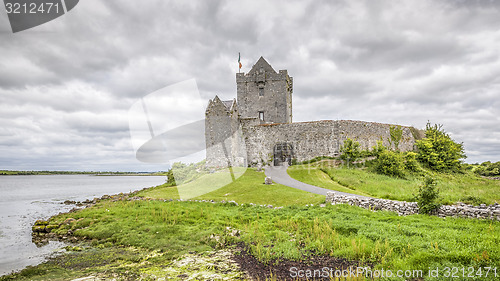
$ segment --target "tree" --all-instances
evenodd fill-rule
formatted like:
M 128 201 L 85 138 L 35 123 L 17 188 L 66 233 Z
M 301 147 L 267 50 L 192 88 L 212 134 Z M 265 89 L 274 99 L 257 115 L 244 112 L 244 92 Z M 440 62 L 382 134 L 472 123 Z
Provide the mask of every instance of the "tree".
M 348 165 L 349 164 L 355 161 L 360 158 L 361 152 L 359 148 L 360 144 L 356 141 L 353 141 L 353 140 L 349 138 L 345 140 L 343 144 L 340 148 L 341 156 L 339 157 L 343 160 L 347 161 Z
M 419 212 L 423 214 L 429 214 L 436 210 L 441 206 L 436 202 L 439 197 L 439 192 L 436 182 L 433 178 L 428 177 L 424 179 L 424 183 L 419 189 L 419 191 L 415 198 L 418 204 Z
M 400 126 L 391 126 L 390 129 L 390 139 L 388 139 L 390 145 L 391 147 L 393 143 L 394 144 L 395 150 L 399 150 L 399 144 L 402 138 L 402 135 L 403 131 Z
M 174 175 L 172 169 L 169 169 L 167 172 L 167 180 L 166 185 L 169 186 L 176 186 L 176 183 Z
M 463 146 L 463 143 L 455 143 L 448 134 L 442 129 L 442 125 L 436 125 L 432 126 L 428 122 L 426 126 L 425 138 L 416 142 L 418 150 L 418 159 L 425 164 L 431 169 L 437 171 L 455 171 L 459 170 L 461 163 L 461 159 L 466 158 Z

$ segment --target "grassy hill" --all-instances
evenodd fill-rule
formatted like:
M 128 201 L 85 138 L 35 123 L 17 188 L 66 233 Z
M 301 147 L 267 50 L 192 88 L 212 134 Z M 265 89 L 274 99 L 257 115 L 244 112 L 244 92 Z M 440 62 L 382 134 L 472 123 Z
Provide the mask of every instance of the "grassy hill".
M 195 180 L 178 186 L 168 186 L 164 185 L 156 187 L 137 193 L 137 196 L 142 196 L 147 198 L 162 199 L 181 199 L 228 201 L 235 201 L 239 203 L 249 203 L 270 205 L 277 206 L 315 204 L 323 203 L 325 200 L 325 196 L 313 194 L 278 184 L 268 185 L 264 184 L 265 177 L 264 172 L 258 172 L 253 169 L 244 169 L 235 172 L 241 175 L 232 183 L 230 173 L 226 170 L 222 170 L 215 173 L 203 175 Z
M 373 172 L 368 168 L 356 168 L 352 169 L 337 167 L 319 162 L 314 164 L 293 166 L 288 169 L 288 172 L 291 177 L 306 183 L 329 189 L 373 197 L 406 201 L 414 201 L 413 198 L 423 181 L 423 176 L 420 174 L 409 174 L 404 178 L 397 178 L 379 174 Z M 473 205 L 500 203 L 500 181 L 481 177 L 469 171 L 462 173 L 436 173 L 425 169 L 425 175 L 430 176 L 436 179 L 441 196 L 440 203 L 447 204 L 452 204 L 459 201 Z
M 130 280 L 155 280 L 159 278 L 181 280 L 183 276 L 217 276 L 230 279 L 249 278 L 239 271 L 239 266 L 245 266 L 248 260 L 232 267 L 234 257 L 248 253 L 255 263 L 246 266 L 261 268 L 262 274 L 275 273 L 267 280 L 283 280 L 276 269 L 294 266 L 309 268 L 313 265 L 328 266 L 320 261 L 333 259 L 381 270 L 422 270 L 422 277 L 411 280 L 439 280 L 429 277 L 429 270 L 438 268 L 442 272 L 447 267 L 465 268 L 482 269 L 483 276 L 474 275 L 477 280 L 499 280 L 491 271 L 487 277 L 483 274 L 486 268 L 500 266 L 500 222 L 495 221 L 415 215 L 403 217 L 387 211 L 374 212 L 349 205 L 319 206 L 325 200 L 324 196 L 316 195 L 277 184 L 264 185 L 265 174 L 252 169 L 236 169 L 232 172 L 225 170 L 204 173 L 178 186 L 158 186 L 129 195 L 144 200 L 104 200 L 96 205 L 80 211 L 55 216 L 48 222 L 55 234 L 76 238 L 81 243 L 76 247 L 70 247 L 66 254 L 37 266 L 28 268 L 17 274 L 1 277 L 0 280 L 69 280 L 90 275 L 102 278 Z M 288 172 L 297 179 L 327 188 L 367 195 L 405 200 L 411 197 L 419 183 L 419 178 L 396 179 L 372 173 L 367 169 L 340 169 L 332 167 L 325 169 L 313 165 L 291 167 Z M 468 195 L 484 203 L 498 200 L 498 183 L 466 174 L 459 175 L 441 174 L 439 180 L 443 187 L 444 201 L 454 202 Z M 219 203 L 160 200 L 181 198 L 196 200 L 235 201 L 239 203 L 250 203 L 285 207 L 281 208 L 260 207 L 247 204 Z M 359 277 L 346 280 L 371 280 Z M 407 280 L 407 278 L 394 278 L 390 280 Z M 220 258 L 221 253 L 230 258 Z M 191 266 L 197 260 L 198 266 Z

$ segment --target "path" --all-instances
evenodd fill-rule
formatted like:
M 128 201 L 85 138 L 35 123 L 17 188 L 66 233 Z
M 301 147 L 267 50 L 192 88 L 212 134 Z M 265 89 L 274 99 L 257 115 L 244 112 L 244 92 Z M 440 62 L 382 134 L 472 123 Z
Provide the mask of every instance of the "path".
M 316 194 L 325 195 L 329 192 L 333 192 L 337 195 L 352 196 L 361 198 L 366 199 L 371 198 L 365 196 L 348 193 L 327 189 L 308 184 L 301 182 L 290 177 L 286 171 L 288 167 L 286 166 L 269 166 L 265 168 L 265 175 L 270 178 L 275 182 L 287 186 Z

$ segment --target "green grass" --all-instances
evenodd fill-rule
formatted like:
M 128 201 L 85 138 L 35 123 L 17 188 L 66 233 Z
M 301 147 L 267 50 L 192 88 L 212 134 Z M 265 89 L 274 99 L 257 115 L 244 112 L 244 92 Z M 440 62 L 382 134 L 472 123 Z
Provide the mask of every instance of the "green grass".
M 0 280 L 66 280 L 89 275 L 123 276 L 127 278 L 148 280 L 165 273 L 164 268 L 185 255 L 202 255 L 218 249 L 227 249 L 240 242 L 248 246 L 251 254 L 264 263 L 278 263 L 282 258 L 307 262 L 311 255 L 329 255 L 374 264 L 377 269 L 406 270 L 423 270 L 426 277 L 429 269 L 449 267 L 500 267 L 500 222 L 495 221 L 414 215 L 402 217 L 390 212 L 375 212 L 348 205 L 331 205 L 321 208 L 317 204 L 324 202 L 324 196 L 316 195 L 277 184 L 263 185 L 265 174 L 251 169 L 235 169 L 232 174 L 223 170 L 201 176 L 192 181 L 177 187 L 160 186 L 141 191 L 132 195 L 155 199 L 182 199 L 229 201 L 286 207 L 278 209 L 229 203 L 215 203 L 153 200 L 117 201 L 104 200 L 96 205 L 76 212 L 63 214 L 51 218 L 50 225 L 60 225 L 53 231 L 66 236 L 71 229 L 75 236 L 84 237 L 94 247 L 78 252 L 68 253 L 59 258 L 24 270 L 17 274 L 0 277 Z M 325 173 L 314 166 L 290 166 L 288 173 L 296 179 L 326 188 L 359 194 L 403 200 L 411 197 L 420 183 L 419 177 L 397 179 L 369 172 L 367 169 L 345 169 L 327 168 Z M 435 174 L 445 202 L 465 197 L 478 202 L 499 201 L 498 182 L 476 177 L 470 174 Z M 77 220 L 70 224 L 62 223 L 69 217 Z M 491 276 L 479 280 L 497 280 Z M 232 235 L 233 230 L 238 230 L 240 235 Z
M 227 247 L 240 241 L 249 246 L 251 253 L 261 261 L 267 263 L 277 262 L 281 259 L 306 260 L 311 253 L 333 256 L 374 263 L 379 268 L 426 270 L 437 267 L 499 266 L 500 262 L 500 222 L 454 218 L 443 219 L 431 216 L 417 215 L 401 217 L 389 212 L 373 212 L 353 206 L 339 205 L 323 207 L 290 206 L 280 209 L 235 205 L 230 203 L 218 204 L 193 202 L 133 201 L 102 202 L 95 206 L 78 212 L 58 216 L 50 223 L 59 223 L 70 217 L 81 220 L 71 225 L 62 225 L 58 232 L 64 233 L 71 228 L 76 235 L 93 239 L 95 244 L 109 244 L 156 250 L 163 254 L 163 259 L 170 259 L 192 251 L 199 252 L 208 251 L 216 247 Z M 240 230 L 240 236 L 231 236 L 227 228 Z
M 366 168 L 360 169 L 335 168 L 331 167 L 323 168 L 324 172 L 315 166 L 307 165 L 291 166 L 287 171 L 291 177 L 303 182 L 329 189 L 381 198 L 397 200 L 412 201 L 414 195 L 418 192 L 418 188 L 422 183 L 423 177 L 416 175 L 407 175 L 406 179 L 395 178 L 375 173 Z M 500 181 L 482 178 L 471 173 L 459 174 L 454 174 L 432 173 L 428 172 L 432 177 L 436 178 L 440 194 L 440 202 L 446 204 L 452 204 L 459 201 L 475 205 L 483 203 L 492 204 L 496 202 L 500 203 Z
M 325 196 L 310 193 L 278 184 L 268 185 L 264 185 L 265 176 L 263 172 L 258 172 L 253 169 L 235 169 L 234 174 L 238 176 L 234 182 L 231 181 L 231 174 L 227 171 L 218 171 L 220 172 L 205 175 L 193 181 L 178 187 L 170 187 L 160 186 L 140 192 L 136 195 L 148 198 L 161 199 L 186 199 L 226 201 L 235 201 L 239 203 L 269 204 L 275 206 L 283 206 L 297 204 L 301 205 L 310 204 L 318 204 L 324 202 Z

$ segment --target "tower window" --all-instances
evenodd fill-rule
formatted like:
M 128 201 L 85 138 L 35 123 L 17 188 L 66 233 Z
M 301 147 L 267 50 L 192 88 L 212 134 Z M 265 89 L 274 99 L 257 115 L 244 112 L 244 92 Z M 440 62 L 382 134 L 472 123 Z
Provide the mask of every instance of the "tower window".
M 259 96 L 264 96 L 264 88 L 262 87 L 260 88 L 259 89 Z
M 264 112 L 263 111 L 259 111 L 259 117 L 260 121 L 264 121 Z

